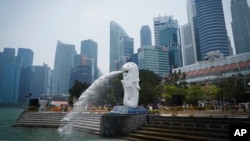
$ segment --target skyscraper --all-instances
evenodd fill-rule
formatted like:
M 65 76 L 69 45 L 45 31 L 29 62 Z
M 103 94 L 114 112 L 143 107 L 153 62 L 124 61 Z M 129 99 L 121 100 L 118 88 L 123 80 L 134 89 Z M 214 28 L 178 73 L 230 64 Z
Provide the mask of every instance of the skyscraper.
M 17 55 L 20 59 L 22 66 L 23 70 L 24 69 L 28 67 L 31 67 L 33 63 L 33 58 L 34 54 L 32 50 L 31 49 L 23 48 L 18 48 L 18 53 Z
M 169 64 L 168 64 L 170 68 L 170 73 L 172 72 L 172 68 L 181 67 L 182 65 L 182 59 L 180 43 L 180 35 L 178 21 L 171 18 L 169 18 L 169 20 L 165 22 L 166 23 L 160 26 L 159 25 L 160 45 L 162 47 L 167 47 L 168 49 L 168 56 L 165 57 L 169 57 Z
M 156 47 L 160 47 L 160 29 L 162 25 L 167 24 L 165 23 L 171 19 L 173 19 L 173 16 L 158 16 L 160 17 L 156 17 L 152 20 L 154 20 L 154 29 L 155 41 L 155 45 Z
M 31 69 L 33 62 L 33 58 L 34 54 L 32 50 L 31 49 L 23 48 L 18 48 L 18 51 L 17 56 L 18 60 L 22 67 L 21 69 L 21 73 L 20 78 L 19 87 L 18 102 L 21 103 L 27 103 L 27 98 L 24 96 L 27 96 L 30 92 L 30 87 L 31 81 L 30 83 L 31 77 Z
M 244 53 L 246 52 L 250 52 L 250 10 L 248 4 L 246 0 L 231 0 L 231 5 L 232 23 L 232 27 L 233 35 L 234 39 L 235 47 L 236 54 Z
M 169 58 L 165 56 L 168 56 L 168 53 L 167 48 L 164 47 L 162 48 L 151 46 L 143 46 L 138 49 L 138 66 L 140 70 L 150 70 L 154 72 L 156 74 L 160 76 L 164 76 L 167 74 L 169 74 Z
M 206 57 L 207 53 L 218 50 L 225 56 L 229 56 L 229 49 L 228 38 L 226 29 L 224 16 L 222 4 L 221 0 L 195 0 L 195 6 L 196 14 L 194 18 L 194 26 L 196 42 L 197 54 L 197 59 L 200 60 L 204 60 Z
M 134 39 L 127 36 L 123 36 L 122 38 L 121 36 L 120 47 L 121 50 L 120 51 L 119 60 L 117 60 L 117 65 L 116 70 L 120 70 L 123 64 L 128 63 L 126 62 L 130 62 L 132 61 L 132 57 L 134 53 Z
M 112 21 L 110 23 L 110 63 L 109 61 L 110 68 L 110 72 L 115 70 L 116 66 L 115 68 L 117 60 L 119 60 L 120 54 L 120 45 L 121 37 L 124 36 L 128 36 L 127 34 L 116 22 Z
M 55 55 L 55 60 L 53 73 L 52 90 L 52 94 L 68 94 L 69 92 L 69 87 L 70 71 L 73 67 L 74 63 L 74 55 L 76 54 L 75 47 L 74 45 L 69 44 L 65 44 L 60 41 L 58 41 Z
M 85 56 L 78 54 L 76 56 L 75 54 L 75 59 L 74 63 L 75 65 L 73 69 L 71 69 L 70 74 L 70 89 L 73 86 L 76 80 L 81 82 L 84 83 L 90 84 L 91 83 L 94 81 L 94 59 L 85 57 Z
M 182 34 L 181 35 L 182 39 L 181 37 L 182 42 L 181 42 L 182 47 L 183 63 L 184 67 L 186 65 L 194 64 L 195 60 L 194 55 L 194 46 L 193 46 L 194 44 L 192 40 L 193 36 L 190 35 L 192 35 L 191 24 L 189 23 L 186 24 L 181 27 L 182 30 L 181 31 Z
M 152 44 L 151 30 L 150 29 L 148 25 L 143 25 L 141 28 L 140 33 L 140 37 L 141 47 L 146 45 L 151 46 Z
M 187 0 L 187 7 L 188 23 L 184 24 L 181 28 L 181 46 L 182 50 L 183 66 L 193 64 L 196 62 L 197 62 L 197 53 L 196 49 L 195 34 L 194 29 L 193 18 L 196 14 L 195 5 L 195 0 Z
M 18 98 L 18 93 L 20 77 L 21 69 L 21 65 L 16 56 L 15 55 L 15 49 L 13 48 L 4 48 L 4 50 L 1 54 L 1 58 L 0 71 L 0 104 L 1 102 L 12 103 L 16 103 Z
M 48 65 L 47 64 L 43 64 L 43 66 L 32 66 L 30 73 L 31 73 L 31 77 L 30 82 L 29 91 L 32 95 L 31 98 L 38 98 L 43 94 L 47 94 L 47 95 L 51 94 L 52 82 L 52 71 Z
M 94 61 L 94 80 L 98 78 L 97 60 L 98 58 L 98 44 L 94 41 L 90 39 L 89 40 L 85 40 L 81 42 L 81 55 L 82 55 L 90 59 L 93 59 Z

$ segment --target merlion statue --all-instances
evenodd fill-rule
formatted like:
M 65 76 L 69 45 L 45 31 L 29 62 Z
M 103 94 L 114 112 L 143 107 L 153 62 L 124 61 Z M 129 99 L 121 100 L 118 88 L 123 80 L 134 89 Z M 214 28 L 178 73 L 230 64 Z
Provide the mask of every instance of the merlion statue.
M 122 66 L 121 70 L 123 74 L 123 80 L 121 80 L 124 89 L 124 93 L 123 106 L 115 106 L 113 110 L 109 113 L 122 114 L 143 114 L 147 113 L 147 109 L 146 109 L 142 107 L 136 105 L 138 105 L 139 97 L 139 89 L 140 91 L 139 82 L 139 72 L 138 67 L 135 63 L 131 62 L 128 62 Z
M 139 88 L 140 90 L 139 83 L 139 73 L 138 68 L 136 64 L 132 62 L 130 62 L 125 64 L 124 64 L 121 69 L 121 70 L 123 73 L 123 80 L 121 80 L 121 81 L 123 85 L 124 90 L 124 94 L 123 105 L 125 106 L 134 108 L 137 107 L 139 98 Z

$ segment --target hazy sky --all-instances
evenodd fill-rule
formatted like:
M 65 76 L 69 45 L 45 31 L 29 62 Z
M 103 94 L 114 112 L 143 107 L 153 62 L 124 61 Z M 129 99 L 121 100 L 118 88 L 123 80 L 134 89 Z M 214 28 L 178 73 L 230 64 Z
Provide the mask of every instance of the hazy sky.
M 34 53 L 34 58 L 33 65 L 43 65 L 44 62 L 50 66 L 53 70 L 54 64 L 54 59 L 57 41 L 58 39 L 64 43 L 75 44 L 78 55 L 80 52 L 80 44 L 82 40 L 91 39 L 98 43 L 98 66 L 104 74 L 109 72 L 109 21 L 112 20 L 118 23 L 127 33 L 130 37 L 134 38 L 135 53 L 140 46 L 140 30 L 142 25 L 149 25 L 152 33 L 152 41 L 154 41 L 154 37 L 153 18 L 162 15 L 173 15 L 178 21 L 180 26 L 187 23 L 186 0 L 0 0 L 0 51 L 3 51 L 3 48 L 7 47 L 16 48 L 16 54 L 19 47 L 32 49 Z M 229 36 L 233 40 L 231 26 L 230 0 L 222 0 L 225 13 L 226 24 Z M 234 46 L 233 41 L 231 45 Z

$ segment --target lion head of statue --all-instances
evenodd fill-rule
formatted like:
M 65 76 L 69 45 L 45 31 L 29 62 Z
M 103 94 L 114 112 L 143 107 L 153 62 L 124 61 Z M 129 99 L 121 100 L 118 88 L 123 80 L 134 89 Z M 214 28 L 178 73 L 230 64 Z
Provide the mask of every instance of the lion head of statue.
M 131 62 L 127 62 L 129 63 L 124 64 L 121 69 L 121 70 L 123 73 L 123 81 L 125 82 L 125 86 L 128 87 L 132 86 L 132 83 L 135 82 L 139 82 L 139 74 L 138 67 L 135 63 Z

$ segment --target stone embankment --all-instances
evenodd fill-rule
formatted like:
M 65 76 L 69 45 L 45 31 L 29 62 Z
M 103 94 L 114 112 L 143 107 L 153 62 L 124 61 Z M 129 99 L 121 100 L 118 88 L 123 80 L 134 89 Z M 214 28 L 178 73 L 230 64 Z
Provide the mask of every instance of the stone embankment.
M 179 141 L 192 140 L 203 141 L 207 140 L 212 141 L 218 141 L 229 140 L 229 126 L 233 124 L 250 124 L 250 120 L 249 115 L 245 114 L 241 115 L 237 114 L 232 116 L 230 113 L 224 114 L 226 113 L 219 114 L 215 112 L 212 112 L 208 114 L 200 112 L 195 114 L 186 114 L 178 112 L 177 116 L 171 116 L 171 114 L 159 115 L 156 114 L 148 115 L 147 120 L 143 126 L 120 138 L 127 140 L 137 141 L 144 140 L 150 140 Z M 67 124 L 70 122 L 74 130 L 82 131 L 100 135 L 100 124 L 101 114 L 78 113 L 74 113 L 74 117 L 69 120 L 61 120 L 65 117 L 66 113 L 46 112 L 23 112 L 13 126 L 16 127 L 38 127 L 57 128 L 61 125 Z
M 13 126 L 16 127 L 36 127 L 53 128 L 58 128 L 63 122 L 61 120 L 66 114 L 67 113 L 55 112 L 23 112 L 16 121 Z
M 100 116 L 99 114 L 79 113 L 74 113 L 70 121 L 66 120 L 63 120 L 65 116 L 68 113 L 64 112 L 23 112 L 16 121 L 13 126 L 14 127 L 32 127 L 51 128 L 58 128 L 66 124 L 71 124 L 74 130 L 82 131 L 91 133 L 95 134 L 99 134 L 100 128 Z
M 152 116 L 148 116 L 148 120 L 146 125 L 138 129 L 127 135 L 124 139 L 135 141 L 146 140 L 172 141 L 185 141 L 189 140 L 196 141 L 225 141 L 229 140 L 229 129 L 230 125 L 235 124 L 250 124 L 250 119 L 246 118 L 222 118 L 207 116 L 199 117 L 189 116 L 191 117 L 183 116 L 164 116 L 154 115 L 156 116 L 150 115 Z

